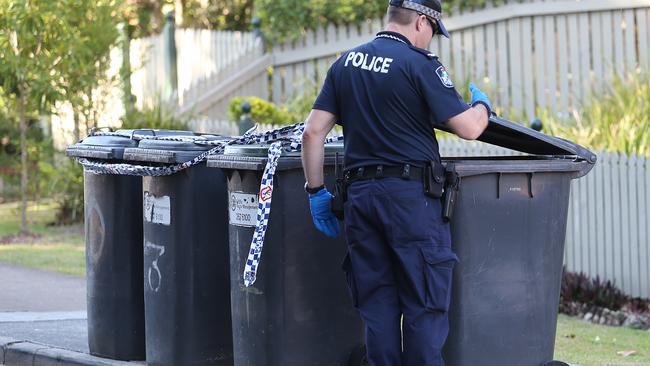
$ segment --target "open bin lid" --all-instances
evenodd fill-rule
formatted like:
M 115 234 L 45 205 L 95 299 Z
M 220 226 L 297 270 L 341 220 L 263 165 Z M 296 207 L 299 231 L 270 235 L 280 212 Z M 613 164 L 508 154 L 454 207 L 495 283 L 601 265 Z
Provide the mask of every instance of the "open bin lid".
M 512 122 L 497 116 L 491 116 L 487 128 L 484 132 L 477 140 L 494 145 L 530 154 L 549 156 L 570 156 L 595 164 L 597 160 L 597 155 L 585 148 L 573 142 L 556 137 L 550 136 L 532 129 Z M 446 127 L 441 129 L 450 132 Z

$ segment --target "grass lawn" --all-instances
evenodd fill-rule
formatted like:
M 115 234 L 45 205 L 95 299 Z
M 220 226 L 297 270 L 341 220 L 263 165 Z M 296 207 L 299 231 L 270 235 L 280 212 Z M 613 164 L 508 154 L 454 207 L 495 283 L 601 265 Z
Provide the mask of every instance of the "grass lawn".
M 635 330 L 628 328 L 596 325 L 560 314 L 558 324 L 555 353 L 555 359 L 582 366 L 650 366 L 650 332 L 646 331 Z M 636 351 L 632 355 L 624 356 L 616 353 L 626 351 Z
M 83 277 L 85 273 L 85 251 L 82 225 L 77 225 L 58 227 L 46 225 L 54 220 L 55 208 L 51 203 L 30 203 L 27 215 L 29 223 L 29 230 L 34 235 L 12 237 L 20 231 L 20 218 L 19 203 L 0 203 L 0 261 L 22 265 L 28 267 L 60 272 Z

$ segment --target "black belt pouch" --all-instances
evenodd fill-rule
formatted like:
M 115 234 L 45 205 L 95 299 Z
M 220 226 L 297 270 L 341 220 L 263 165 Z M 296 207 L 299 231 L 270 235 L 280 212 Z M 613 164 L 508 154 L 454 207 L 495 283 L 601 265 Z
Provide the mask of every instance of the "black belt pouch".
M 435 161 L 431 161 L 425 166 L 424 183 L 425 194 L 430 197 L 435 198 L 441 198 L 443 194 L 444 184 L 445 170 L 443 165 Z

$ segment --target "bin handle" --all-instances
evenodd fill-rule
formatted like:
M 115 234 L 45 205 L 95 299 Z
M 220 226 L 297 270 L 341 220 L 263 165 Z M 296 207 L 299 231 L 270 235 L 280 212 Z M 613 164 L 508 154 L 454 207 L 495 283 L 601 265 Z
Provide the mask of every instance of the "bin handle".
M 150 131 L 154 137 L 156 137 L 156 133 L 154 129 L 134 129 L 131 133 L 130 139 L 133 140 L 134 138 L 135 133 L 141 131 Z

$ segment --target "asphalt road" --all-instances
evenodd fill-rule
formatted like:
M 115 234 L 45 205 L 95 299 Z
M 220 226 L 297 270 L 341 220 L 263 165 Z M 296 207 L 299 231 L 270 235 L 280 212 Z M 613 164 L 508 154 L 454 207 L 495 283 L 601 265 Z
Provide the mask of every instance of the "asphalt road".
M 5 337 L 17 340 L 25 340 L 81 352 L 88 352 L 87 339 L 86 312 L 86 282 L 84 278 L 75 277 L 62 274 L 27 268 L 0 262 L 0 337 Z
M 62 274 L 27 268 L 0 262 L 0 312 L 50 312 L 73 311 L 86 311 L 86 283 L 84 278 L 75 277 Z

